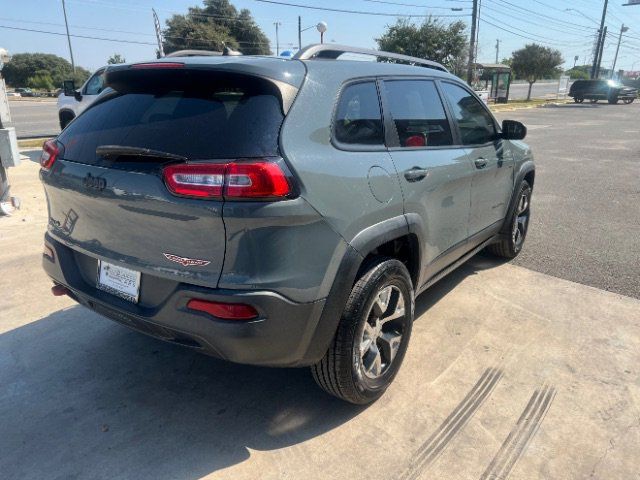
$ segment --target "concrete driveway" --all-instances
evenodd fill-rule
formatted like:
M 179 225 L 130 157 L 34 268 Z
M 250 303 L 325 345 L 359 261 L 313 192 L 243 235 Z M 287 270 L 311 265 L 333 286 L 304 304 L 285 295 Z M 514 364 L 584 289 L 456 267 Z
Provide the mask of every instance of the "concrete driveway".
M 402 371 L 384 398 L 367 408 L 350 406 L 327 396 L 316 387 L 307 370 L 258 368 L 228 364 L 140 335 L 49 293 L 50 284 L 40 268 L 42 237 L 46 222 L 45 198 L 37 179 L 37 164 L 28 161 L 10 172 L 15 194 L 23 197 L 24 209 L 11 218 L 0 219 L 0 421 L 0 470 L 3 478 L 269 479 L 332 478 L 373 479 L 548 479 L 578 478 L 637 479 L 640 439 L 640 301 L 479 256 L 419 298 L 412 341 Z

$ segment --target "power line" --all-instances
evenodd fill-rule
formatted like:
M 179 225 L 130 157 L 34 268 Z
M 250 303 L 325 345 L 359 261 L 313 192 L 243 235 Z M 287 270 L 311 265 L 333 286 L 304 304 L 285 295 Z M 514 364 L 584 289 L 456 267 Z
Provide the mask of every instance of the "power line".
M 97 27 L 91 26 L 87 26 L 71 25 L 68 26 L 78 29 L 88 30 L 105 31 L 119 33 L 123 33 L 127 34 L 149 36 L 155 36 L 154 34 L 150 34 L 141 32 L 136 32 L 106 28 Z M 12 18 L 0 17 L 0 20 L 22 23 L 31 24 L 35 24 L 55 26 L 59 26 L 63 27 L 65 24 L 60 23 L 37 21 L 31 21 L 19 19 Z
M 407 16 L 424 18 L 433 17 L 443 18 L 444 17 L 468 17 L 468 14 L 457 15 L 449 14 L 444 15 L 438 14 L 430 15 L 432 14 L 413 14 L 409 15 L 405 13 L 389 13 L 354 10 L 340 9 L 299 4 L 285 2 L 273 0 L 254 0 L 258 2 L 302 8 L 324 11 L 353 14 L 378 16 L 401 17 Z
M 98 37 L 88 36 L 84 35 L 70 34 L 69 37 L 88 39 L 108 41 L 113 42 L 134 44 L 149 45 L 155 45 L 155 43 L 137 41 L 133 40 L 113 39 L 114 38 Z M 22 28 L 3 25 L 0 25 L 0 28 L 22 31 L 26 31 L 31 32 L 48 34 L 60 36 L 66 36 L 66 33 L 54 32 L 41 30 Z
M 567 28 L 581 28 L 587 30 L 592 30 L 592 27 L 580 24 L 576 24 L 572 22 L 563 21 L 553 17 L 516 5 L 505 0 L 496 0 L 504 4 L 505 4 L 517 9 L 518 9 L 545 19 L 545 20 L 550 21 L 561 24 Z M 490 1 L 494 4 L 494 0 Z
M 432 6 L 421 4 L 404 3 L 382 0 L 361 0 L 361 1 L 380 4 L 386 4 L 398 6 L 404 6 L 422 8 L 435 9 L 446 10 L 450 11 L 454 8 L 464 8 L 462 7 L 452 7 Z

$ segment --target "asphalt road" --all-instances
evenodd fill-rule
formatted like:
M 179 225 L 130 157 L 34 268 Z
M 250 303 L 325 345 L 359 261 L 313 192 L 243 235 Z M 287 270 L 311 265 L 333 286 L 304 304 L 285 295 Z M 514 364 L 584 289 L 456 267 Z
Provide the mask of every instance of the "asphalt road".
M 558 87 L 558 81 L 545 82 L 545 81 L 535 82 L 532 88 L 532 98 L 556 98 Z M 513 83 L 511 86 L 509 95 L 511 100 L 521 100 L 527 98 L 528 88 L 528 83 Z
M 16 133 L 19 138 L 42 136 L 53 136 L 58 134 L 60 130 L 58 121 L 56 100 L 45 100 L 41 101 L 31 100 L 10 100 L 9 104 L 13 125 L 16 129 Z
M 640 174 L 640 103 L 612 105 L 601 102 L 595 105 L 573 104 L 501 113 L 497 117 L 522 121 L 530 128 L 526 141 L 532 147 L 537 166 L 532 218 L 527 242 L 522 253 L 513 263 L 544 273 L 640 299 L 640 187 L 638 181 Z

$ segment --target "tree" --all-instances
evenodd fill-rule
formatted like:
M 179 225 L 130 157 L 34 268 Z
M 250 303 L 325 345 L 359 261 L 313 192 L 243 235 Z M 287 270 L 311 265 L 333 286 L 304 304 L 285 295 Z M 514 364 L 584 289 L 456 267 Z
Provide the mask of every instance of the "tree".
M 26 82 L 26 86 L 32 88 L 45 90 L 50 91 L 55 89 L 53 81 L 50 74 L 45 70 L 41 70 L 36 72 L 34 76 L 28 78 Z
M 111 65 L 118 64 L 126 63 L 126 59 L 121 55 L 119 53 L 115 53 L 107 60 L 107 64 Z
M 52 54 L 36 53 L 22 53 L 13 55 L 10 62 L 5 65 L 2 72 L 6 82 L 14 87 L 21 87 L 27 85 L 30 78 L 34 77 L 40 72 L 45 72 L 49 76 L 54 87 L 61 87 L 64 80 L 70 79 L 74 79 L 77 84 L 82 84 L 90 75 L 89 71 L 81 67 L 76 67 L 75 74 L 72 70 L 71 64 L 63 58 Z
M 188 49 L 200 49 L 222 51 L 225 46 L 248 55 L 266 55 L 271 54 L 269 41 L 264 33 L 256 23 L 248 9 L 243 9 L 239 12 L 228 0 L 204 0 L 203 7 L 190 7 L 186 15 L 175 15 L 166 22 L 167 27 L 163 32 L 164 39 L 163 46 L 165 53 L 170 53 L 177 50 Z
M 466 70 L 468 44 L 465 32 L 466 25 L 462 20 L 447 25 L 436 19 L 429 17 L 421 24 L 416 24 L 407 19 L 398 19 L 394 25 L 387 25 L 387 30 L 381 37 L 376 39 L 378 47 L 382 50 L 428 59 L 441 63 L 456 74 L 461 74 Z
M 533 84 L 540 78 L 546 76 L 553 76 L 558 74 L 560 65 L 564 62 L 560 51 L 536 44 L 528 44 L 523 48 L 513 52 L 511 66 L 515 74 L 520 78 L 526 79 L 529 84 L 527 102 L 531 97 L 531 92 Z
M 576 66 L 566 71 L 565 74 L 569 75 L 571 79 L 579 80 L 580 79 L 589 79 L 590 77 L 591 65 L 583 65 L 581 66 Z

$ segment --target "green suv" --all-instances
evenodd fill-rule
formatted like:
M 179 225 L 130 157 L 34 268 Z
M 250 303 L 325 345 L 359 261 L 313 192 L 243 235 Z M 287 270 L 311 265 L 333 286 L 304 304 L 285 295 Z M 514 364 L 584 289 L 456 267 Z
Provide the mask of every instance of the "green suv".
M 56 138 L 44 143 L 40 175 L 46 192 L 49 217 L 42 262 L 57 295 L 67 295 L 104 316 L 146 334 L 234 362 L 281 367 L 309 366 L 318 384 L 329 393 L 352 403 L 365 404 L 383 395 L 397 373 L 408 348 L 414 316 L 414 298 L 484 248 L 509 259 L 520 253 L 527 233 L 535 171 L 531 150 L 522 141 L 527 129 L 515 120 L 498 124 L 486 106 L 467 85 L 436 62 L 388 53 L 326 44 L 306 47 L 292 59 L 243 56 L 198 56 L 165 58 L 142 63 L 106 67 L 106 90 Z M 342 60 L 346 54 L 369 55 L 382 61 Z

